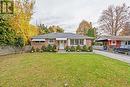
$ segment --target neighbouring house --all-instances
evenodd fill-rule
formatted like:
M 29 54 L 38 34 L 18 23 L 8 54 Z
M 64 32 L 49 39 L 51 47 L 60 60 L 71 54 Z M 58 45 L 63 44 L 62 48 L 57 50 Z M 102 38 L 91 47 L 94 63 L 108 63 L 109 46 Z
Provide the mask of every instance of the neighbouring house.
M 78 45 L 82 46 L 87 45 L 87 46 L 91 46 L 93 41 L 93 38 L 85 36 L 72 33 L 48 33 L 50 34 L 46 34 L 37 36 L 31 38 L 31 46 L 33 46 L 35 48 L 41 48 L 43 45 L 46 46 L 49 44 L 52 45 L 56 45 L 59 50 L 61 49 L 65 49 L 66 46 L 78 46 Z
M 109 48 L 113 48 L 111 49 L 116 48 L 130 48 L 130 36 L 104 36 L 99 38 L 95 41 L 100 42 L 104 43 L 103 44 L 103 49 L 105 50 L 109 50 Z

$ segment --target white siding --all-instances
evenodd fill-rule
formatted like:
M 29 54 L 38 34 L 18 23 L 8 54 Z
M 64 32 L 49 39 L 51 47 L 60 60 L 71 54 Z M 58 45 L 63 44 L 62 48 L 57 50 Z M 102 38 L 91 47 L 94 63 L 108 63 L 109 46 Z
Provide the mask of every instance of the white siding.
M 67 38 L 56 38 L 56 40 L 67 40 Z
M 68 39 L 68 46 L 70 46 L 70 39 Z
M 121 48 L 130 48 L 130 44 L 129 46 L 128 41 L 122 41 L 121 44 Z
M 86 45 L 86 41 L 87 42 L 85 38 L 84 40 L 84 45 Z

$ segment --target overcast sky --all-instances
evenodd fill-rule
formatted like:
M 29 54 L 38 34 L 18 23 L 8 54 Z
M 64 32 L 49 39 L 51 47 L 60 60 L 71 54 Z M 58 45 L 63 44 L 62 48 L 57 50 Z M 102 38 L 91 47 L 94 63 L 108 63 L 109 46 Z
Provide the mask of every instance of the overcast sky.
M 97 20 L 98 20 L 100 16 L 102 11 L 108 7 L 110 5 L 122 5 L 123 3 L 127 3 L 125 4 L 130 5 L 130 0 L 36 0 L 36 2 L 34 12 L 35 12 L 32 18 L 31 23 L 36 24 L 37 22 L 37 24 L 41 23 L 49 26 L 50 25 L 58 25 L 64 28 L 65 32 L 75 32 L 80 22 L 83 20 L 91 21 L 95 27 L 96 25 L 97 27 Z

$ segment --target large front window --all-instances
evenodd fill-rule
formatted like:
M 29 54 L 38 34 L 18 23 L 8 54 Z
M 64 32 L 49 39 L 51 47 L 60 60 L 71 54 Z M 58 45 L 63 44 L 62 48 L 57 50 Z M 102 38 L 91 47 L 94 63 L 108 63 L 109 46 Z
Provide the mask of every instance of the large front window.
M 130 41 L 128 41 L 128 45 L 130 45 Z
M 80 39 L 80 45 L 84 45 L 84 40 L 82 39 Z
M 79 45 L 79 40 L 77 38 L 75 41 L 75 45 Z
M 70 41 L 70 45 L 74 45 L 74 39 L 71 39 Z
M 70 45 L 84 45 L 84 39 L 70 39 Z

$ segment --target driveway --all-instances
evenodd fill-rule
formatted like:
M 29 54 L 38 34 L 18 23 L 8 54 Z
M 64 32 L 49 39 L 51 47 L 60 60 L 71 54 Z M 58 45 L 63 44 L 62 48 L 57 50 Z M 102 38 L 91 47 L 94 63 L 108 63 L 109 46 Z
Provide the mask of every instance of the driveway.
M 130 56 L 125 55 L 121 54 L 118 54 L 107 52 L 95 50 L 94 51 L 95 54 L 99 54 L 107 57 L 115 59 L 128 63 L 130 63 Z

